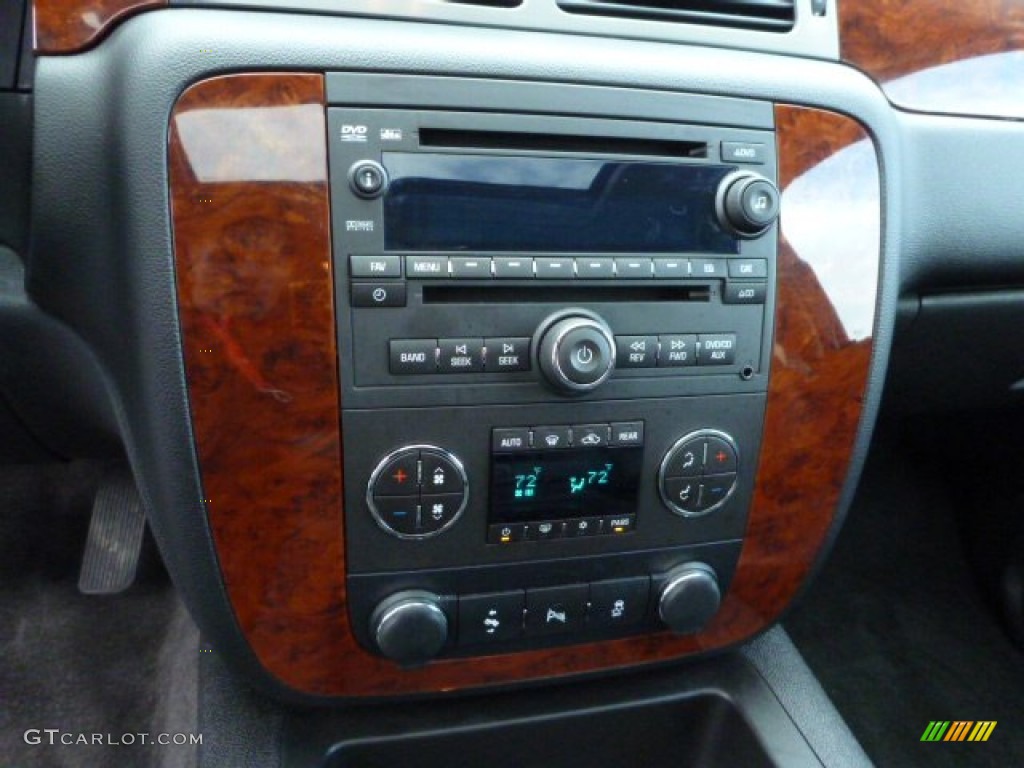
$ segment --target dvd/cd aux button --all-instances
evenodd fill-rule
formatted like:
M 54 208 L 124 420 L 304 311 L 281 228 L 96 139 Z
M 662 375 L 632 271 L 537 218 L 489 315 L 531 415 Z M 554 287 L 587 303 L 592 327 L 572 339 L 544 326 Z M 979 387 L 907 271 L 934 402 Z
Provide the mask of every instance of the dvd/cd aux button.
M 528 258 L 498 257 L 493 260 L 494 268 L 494 277 L 501 279 L 521 279 L 534 277 L 533 260 Z
M 725 365 L 731 365 L 735 362 L 736 334 L 704 334 L 699 336 L 697 351 L 698 365 L 704 366 Z
M 611 279 L 615 277 L 614 259 L 610 258 L 604 258 L 597 257 L 593 258 L 576 258 L 576 274 L 579 279 Z
M 406 274 L 408 278 L 433 279 L 443 279 L 448 277 L 448 257 L 424 256 L 406 256 Z
M 451 271 L 451 277 L 458 279 L 489 279 L 491 276 L 491 258 L 469 257 L 452 257 L 450 261 Z
M 535 270 L 537 279 L 572 279 L 575 277 L 573 259 L 569 258 L 537 258 L 535 261 Z
M 509 372 L 530 370 L 529 346 L 530 338 L 510 337 L 499 337 L 484 339 L 485 353 L 485 367 L 488 372 Z
M 690 267 L 688 259 L 666 258 L 656 258 L 653 260 L 654 270 L 654 277 L 657 279 L 673 279 L 686 278 L 690 276 Z
M 653 266 L 652 259 L 648 258 L 615 258 L 615 265 L 618 278 L 629 279 L 647 279 L 653 277 Z
M 392 374 L 400 375 L 413 374 L 427 374 L 436 372 L 437 339 L 416 339 L 414 340 L 391 340 L 389 344 L 390 356 L 390 370 Z

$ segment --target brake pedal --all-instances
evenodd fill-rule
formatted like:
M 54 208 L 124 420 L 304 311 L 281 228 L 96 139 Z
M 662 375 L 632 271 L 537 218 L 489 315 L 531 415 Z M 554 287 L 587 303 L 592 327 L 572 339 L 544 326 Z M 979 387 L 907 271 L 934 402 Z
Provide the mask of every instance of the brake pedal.
M 104 478 L 94 500 L 88 536 L 77 588 L 84 594 L 114 594 L 126 590 L 134 582 L 142 548 L 145 520 L 141 499 L 130 471 L 126 469 L 110 474 Z

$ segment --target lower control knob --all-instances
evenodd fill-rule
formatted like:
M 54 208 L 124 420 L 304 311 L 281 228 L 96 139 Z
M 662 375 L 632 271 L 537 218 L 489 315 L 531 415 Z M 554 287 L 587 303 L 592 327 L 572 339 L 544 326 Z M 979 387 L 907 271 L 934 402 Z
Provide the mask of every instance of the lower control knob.
M 690 634 L 701 630 L 718 610 L 721 602 L 721 594 L 716 574 L 712 568 L 704 563 L 695 562 L 680 566 L 670 572 L 666 578 L 660 595 L 658 609 L 659 617 L 670 629 L 679 634 Z
M 370 620 L 370 633 L 382 655 L 404 665 L 423 663 L 433 658 L 441 651 L 448 639 L 448 620 L 440 605 L 440 599 L 437 595 L 424 591 L 411 590 L 397 593 L 382 601 L 375 609 Z

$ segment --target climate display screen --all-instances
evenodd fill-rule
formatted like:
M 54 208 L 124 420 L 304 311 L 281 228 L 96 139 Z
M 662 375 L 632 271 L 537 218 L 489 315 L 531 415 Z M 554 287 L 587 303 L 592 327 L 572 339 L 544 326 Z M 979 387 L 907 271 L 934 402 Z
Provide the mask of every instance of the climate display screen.
M 586 448 L 502 454 L 492 456 L 490 523 L 520 523 L 538 520 L 555 520 L 598 515 L 623 515 L 636 513 L 636 500 L 642 466 L 643 447 Z
M 735 254 L 739 244 L 718 226 L 714 208 L 714 189 L 732 169 L 726 166 L 643 161 L 386 152 L 381 157 L 391 179 L 384 201 L 385 249 L 393 251 L 506 251 L 618 253 L 693 252 Z

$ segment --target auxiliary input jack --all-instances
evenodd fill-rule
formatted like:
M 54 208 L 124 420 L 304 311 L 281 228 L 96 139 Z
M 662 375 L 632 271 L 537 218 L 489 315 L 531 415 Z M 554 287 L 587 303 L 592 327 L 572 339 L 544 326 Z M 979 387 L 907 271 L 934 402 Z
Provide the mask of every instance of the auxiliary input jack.
M 740 378 L 745 381 L 750 381 L 753 377 L 755 372 L 753 367 L 750 365 L 745 365 L 740 372 Z

